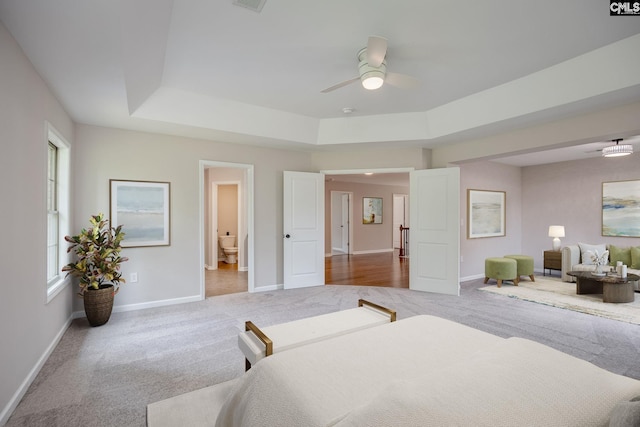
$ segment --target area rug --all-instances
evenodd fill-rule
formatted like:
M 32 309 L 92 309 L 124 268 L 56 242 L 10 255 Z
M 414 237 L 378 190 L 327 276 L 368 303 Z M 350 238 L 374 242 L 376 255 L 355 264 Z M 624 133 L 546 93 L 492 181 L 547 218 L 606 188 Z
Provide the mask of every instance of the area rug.
M 537 303 L 543 304 L 588 314 L 634 324 L 640 324 L 640 294 L 636 293 L 634 302 L 628 303 L 603 303 L 601 294 L 576 295 L 576 283 L 564 282 L 557 278 L 544 278 L 536 277 L 534 282 L 524 279 L 520 281 L 519 286 L 515 286 L 510 282 L 503 283 L 502 287 L 498 288 L 496 284 L 480 288 L 479 290 Z

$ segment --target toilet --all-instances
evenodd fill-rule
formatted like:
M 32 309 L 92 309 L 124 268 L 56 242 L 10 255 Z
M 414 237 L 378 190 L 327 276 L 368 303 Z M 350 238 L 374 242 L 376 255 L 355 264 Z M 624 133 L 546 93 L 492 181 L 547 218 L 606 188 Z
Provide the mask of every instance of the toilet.
M 219 244 L 225 255 L 225 263 L 229 264 L 233 264 L 237 263 L 237 255 L 238 249 L 235 245 L 235 236 L 231 235 L 224 235 L 219 237 Z

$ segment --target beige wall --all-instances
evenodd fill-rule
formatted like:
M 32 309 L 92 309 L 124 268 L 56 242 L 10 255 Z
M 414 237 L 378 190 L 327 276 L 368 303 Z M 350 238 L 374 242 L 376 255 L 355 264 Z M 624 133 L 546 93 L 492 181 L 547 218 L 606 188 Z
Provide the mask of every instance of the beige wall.
M 247 165 L 237 165 L 234 167 L 230 165 L 222 165 L 214 166 L 207 164 L 205 171 L 205 177 L 206 187 L 204 196 L 205 210 L 204 220 L 205 234 L 205 262 L 206 266 L 215 265 L 219 257 L 222 257 L 217 238 L 220 233 L 216 231 L 211 232 L 210 227 L 211 220 L 214 214 L 211 210 L 213 206 L 217 206 L 217 201 L 213 204 L 211 200 L 212 189 L 214 185 L 226 183 L 237 183 L 240 194 L 240 224 L 237 224 L 238 218 L 237 213 L 234 226 L 237 230 L 237 239 L 239 247 L 238 260 L 238 268 L 245 271 L 248 267 L 248 240 L 247 236 L 248 220 L 247 189 L 247 181 L 246 177 Z M 218 222 L 218 230 L 221 226 Z
M 0 303 L 0 424 L 4 423 L 47 355 L 66 328 L 70 319 L 74 288 L 67 286 L 50 302 L 46 304 L 46 191 L 47 149 L 45 121 L 50 122 L 67 141 L 75 146 L 73 123 L 2 24 L 0 24 L 0 139 L 3 153 L 0 157 L 0 190 L 3 249 L 0 261 L 2 280 Z
M 393 208 L 393 194 L 409 194 L 409 186 L 377 185 L 331 181 L 325 183 L 325 254 L 331 254 L 331 191 L 338 191 L 353 192 L 353 242 L 351 242 L 353 253 L 359 253 L 389 251 L 393 249 L 393 224 L 392 220 Z M 363 197 L 383 197 L 383 224 L 363 224 Z
M 116 299 L 115 306 L 143 307 L 155 302 L 197 298 L 200 294 L 200 201 L 199 160 L 254 164 L 255 229 L 255 271 L 255 289 L 282 284 L 282 170 L 310 171 L 310 155 L 300 152 L 264 149 L 247 146 L 235 146 L 207 141 L 82 125 L 78 125 L 76 135 L 79 145 L 76 151 L 76 202 L 75 206 L 76 228 L 80 228 L 93 212 L 108 210 L 108 182 L 110 178 L 135 180 L 166 181 L 171 182 L 171 246 L 127 249 L 123 252 L 131 260 L 122 266 L 126 278 L 130 272 L 138 272 L 139 283 L 124 285 Z M 81 310 L 81 305 L 76 305 L 75 310 Z
M 640 180 L 640 152 L 629 156 L 614 158 L 604 158 L 600 157 L 583 160 L 528 167 L 522 168 L 522 189 L 523 207 L 522 214 L 523 234 L 522 251 L 534 255 L 536 267 L 542 269 L 543 261 L 543 251 L 551 248 L 552 238 L 548 237 L 548 225 L 565 225 L 565 237 L 561 239 L 563 246 L 580 242 L 589 243 L 609 243 L 621 246 L 640 246 L 640 238 L 620 237 L 602 237 L 602 182 Z
M 231 235 L 238 237 L 239 224 L 238 223 L 238 185 L 218 185 L 218 236 Z M 223 259 L 224 255 L 223 250 L 218 250 L 218 259 Z M 237 239 L 235 244 L 237 247 Z
M 507 254 L 519 254 L 522 250 L 523 233 L 521 216 L 522 208 L 521 168 L 483 161 L 460 165 L 460 211 L 461 219 L 460 240 L 460 254 L 462 258 L 460 265 L 460 277 L 464 279 L 483 276 L 485 258 L 496 256 L 500 257 Z M 467 238 L 468 212 L 467 193 L 469 189 L 499 191 L 506 191 L 506 235 L 502 237 L 478 238 L 471 239 Z

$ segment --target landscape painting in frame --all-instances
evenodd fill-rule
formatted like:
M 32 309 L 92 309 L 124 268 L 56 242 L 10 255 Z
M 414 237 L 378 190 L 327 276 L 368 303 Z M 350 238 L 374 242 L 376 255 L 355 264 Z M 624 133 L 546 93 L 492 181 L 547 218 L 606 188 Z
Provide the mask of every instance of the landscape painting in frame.
M 602 236 L 635 237 L 640 237 L 640 180 L 629 180 L 631 181 L 603 182 L 602 187 Z
M 506 193 L 502 191 L 473 190 L 469 189 L 467 194 L 468 224 L 468 239 L 477 238 L 505 236 L 505 209 Z
M 124 180 L 110 180 L 110 219 L 113 226 L 123 225 L 122 230 L 125 234 L 122 244 L 123 247 L 164 246 L 170 244 L 170 184 L 166 182 L 132 181 Z
M 363 224 L 382 224 L 383 214 L 382 215 L 383 202 L 383 198 L 371 197 L 363 197 Z

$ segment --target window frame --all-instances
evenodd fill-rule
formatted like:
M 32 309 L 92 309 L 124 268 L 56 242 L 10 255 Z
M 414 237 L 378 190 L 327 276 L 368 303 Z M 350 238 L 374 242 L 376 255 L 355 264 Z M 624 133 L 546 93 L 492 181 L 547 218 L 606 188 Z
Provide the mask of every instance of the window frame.
M 46 152 L 46 183 L 45 200 L 47 238 L 46 239 L 46 260 L 45 273 L 46 303 L 48 303 L 66 287 L 71 281 L 61 273 L 61 268 L 69 262 L 70 257 L 65 248 L 64 236 L 69 235 L 70 227 L 70 194 L 71 190 L 70 183 L 71 146 L 67 141 L 50 123 L 46 122 L 45 148 Z M 49 181 L 49 169 L 50 165 L 49 148 L 50 143 L 56 147 L 57 158 L 56 167 L 56 184 L 53 190 L 56 198 L 55 204 L 57 209 L 57 266 L 58 274 L 49 279 L 49 238 L 50 232 L 49 225 L 49 194 L 50 190 Z

